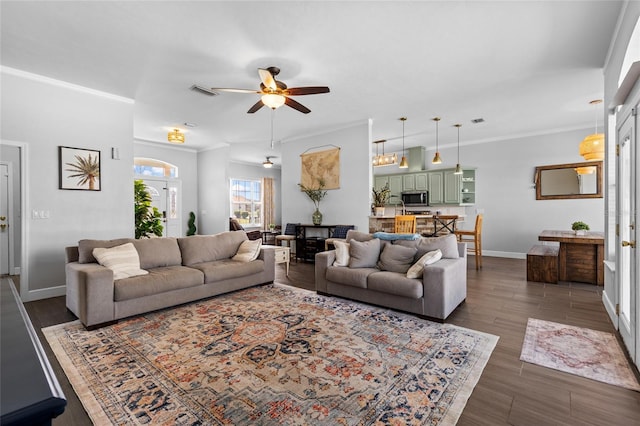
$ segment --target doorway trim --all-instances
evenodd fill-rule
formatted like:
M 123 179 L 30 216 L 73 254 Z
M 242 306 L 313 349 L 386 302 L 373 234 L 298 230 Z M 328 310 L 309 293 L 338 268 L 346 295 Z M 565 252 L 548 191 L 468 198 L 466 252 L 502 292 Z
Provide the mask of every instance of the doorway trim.
M 0 161 L 0 165 L 6 165 L 8 174 L 7 175 L 7 193 L 3 196 L 7 196 L 7 208 L 9 221 L 7 221 L 8 229 L 8 245 L 10 248 L 8 251 L 7 262 L 8 260 L 7 268 L 9 272 L 9 275 L 15 275 L 19 268 L 16 268 L 15 263 L 15 256 L 14 249 L 15 245 L 14 228 L 15 219 L 13 213 L 14 213 L 13 174 L 13 163 L 6 161 Z
M 20 271 L 20 297 L 24 303 L 30 300 L 29 293 L 29 238 L 29 222 L 27 219 L 30 205 L 29 201 L 28 156 L 28 143 L 20 142 L 9 140 L 1 140 L 2 145 L 13 146 L 20 148 L 20 193 L 21 213 L 20 217 L 21 229 L 21 248 Z

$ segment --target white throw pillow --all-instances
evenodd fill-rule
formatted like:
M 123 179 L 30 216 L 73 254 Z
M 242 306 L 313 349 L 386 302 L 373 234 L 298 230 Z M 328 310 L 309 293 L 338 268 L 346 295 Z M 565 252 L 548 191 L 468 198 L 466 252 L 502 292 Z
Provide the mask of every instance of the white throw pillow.
M 148 274 L 149 272 L 140 268 L 140 263 L 139 256 L 137 251 L 132 243 L 127 243 L 122 245 L 109 248 L 94 248 L 92 252 L 99 264 L 112 270 L 114 274 L 114 280 L 117 280 L 135 276 Z
M 350 258 L 349 254 L 349 250 L 350 244 L 343 241 L 334 241 L 333 243 L 335 247 L 336 253 L 336 259 L 333 264 L 333 266 L 341 266 L 345 267 L 349 265 Z
M 432 264 L 436 262 L 442 258 L 442 252 L 439 248 L 437 250 L 425 253 L 406 273 L 407 278 L 420 278 L 423 274 L 424 267 L 428 265 Z
M 255 260 L 259 256 L 262 241 L 259 239 L 254 240 L 246 240 L 242 242 L 238 249 L 236 254 L 231 258 L 234 260 L 244 262 L 249 262 Z

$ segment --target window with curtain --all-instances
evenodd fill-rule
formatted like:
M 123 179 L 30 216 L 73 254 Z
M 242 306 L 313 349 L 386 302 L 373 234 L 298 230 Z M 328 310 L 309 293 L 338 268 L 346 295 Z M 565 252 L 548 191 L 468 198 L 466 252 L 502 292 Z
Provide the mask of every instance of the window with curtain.
M 244 226 L 262 227 L 262 184 L 261 180 L 253 180 L 233 179 L 230 180 L 230 216 L 235 218 Z

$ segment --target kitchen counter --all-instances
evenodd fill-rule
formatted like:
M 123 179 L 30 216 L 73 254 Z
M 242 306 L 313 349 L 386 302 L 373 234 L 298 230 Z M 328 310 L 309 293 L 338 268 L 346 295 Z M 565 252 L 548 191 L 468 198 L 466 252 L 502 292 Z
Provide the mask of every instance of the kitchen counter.
M 395 215 L 385 215 L 381 216 L 369 216 L 369 233 L 380 232 L 389 232 L 393 233 L 395 229 Z M 434 221 L 433 219 L 435 215 L 426 215 L 418 214 L 420 215 L 415 215 L 417 228 L 415 232 L 422 234 L 429 235 L 434 232 Z M 456 229 L 460 228 L 460 224 L 464 222 L 466 215 L 462 214 L 458 214 L 458 218 L 456 221 Z M 454 215 L 457 213 L 442 213 L 442 216 Z

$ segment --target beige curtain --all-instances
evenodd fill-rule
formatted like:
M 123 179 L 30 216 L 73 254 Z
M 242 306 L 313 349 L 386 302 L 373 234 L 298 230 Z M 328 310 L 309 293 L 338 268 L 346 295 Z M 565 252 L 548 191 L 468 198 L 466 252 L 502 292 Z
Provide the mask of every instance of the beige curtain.
M 275 224 L 274 182 L 273 178 L 265 177 L 262 179 L 263 193 L 263 229 L 268 229 L 269 224 Z

